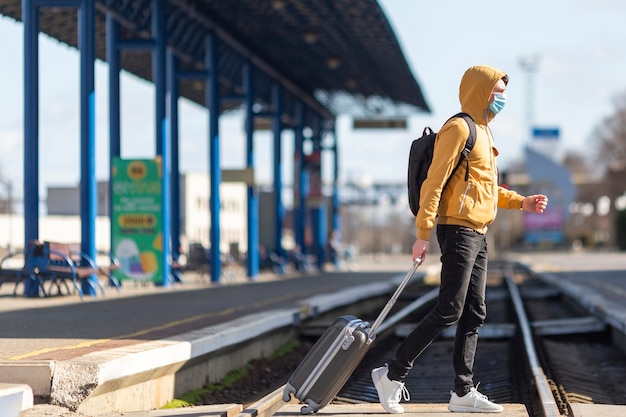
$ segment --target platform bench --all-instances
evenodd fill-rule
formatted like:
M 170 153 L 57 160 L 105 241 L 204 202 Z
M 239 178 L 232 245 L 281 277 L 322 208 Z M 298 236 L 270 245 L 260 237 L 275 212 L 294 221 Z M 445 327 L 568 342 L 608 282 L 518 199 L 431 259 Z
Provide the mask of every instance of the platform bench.
M 50 281 L 50 285 L 48 293 L 49 296 L 54 284 L 56 286 L 58 294 L 62 294 L 61 287 L 63 284 L 68 291 L 67 280 L 71 280 L 71 282 L 81 298 L 83 298 L 82 283 L 87 282 L 97 292 L 98 288 L 94 287 L 94 282 L 88 279 L 93 275 L 99 275 L 99 270 L 94 261 L 85 254 L 78 252 L 72 251 L 72 244 L 46 241 L 44 245 L 43 253 L 45 258 L 47 258 L 47 263 L 41 273 L 44 277 L 44 281 Z M 97 285 L 104 295 L 104 288 L 98 281 Z

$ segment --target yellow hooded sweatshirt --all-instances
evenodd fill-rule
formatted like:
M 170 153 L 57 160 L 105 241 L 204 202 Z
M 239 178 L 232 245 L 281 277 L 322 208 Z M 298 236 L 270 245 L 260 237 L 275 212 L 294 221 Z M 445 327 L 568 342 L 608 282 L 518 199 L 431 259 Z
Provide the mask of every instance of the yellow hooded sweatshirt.
M 523 196 L 498 185 L 498 172 L 495 159 L 498 154 L 491 132 L 487 125 L 495 116 L 487 107 L 490 95 L 497 82 L 505 76 L 504 72 L 489 66 L 473 66 L 466 71 L 460 83 L 459 97 L 462 111 L 470 115 L 476 124 L 476 144 L 468 156 L 469 166 L 469 181 L 465 181 L 466 165 L 464 161 L 450 180 L 442 195 L 442 190 L 456 163 L 469 135 L 469 127 L 463 118 L 453 118 L 446 122 L 436 137 L 432 162 L 426 179 L 422 185 L 419 211 L 416 217 L 417 238 L 428 240 L 435 223 L 465 226 L 475 230 L 480 233 L 485 233 L 489 224 L 494 221 L 498 207 L 510 209 L 521 209 Z

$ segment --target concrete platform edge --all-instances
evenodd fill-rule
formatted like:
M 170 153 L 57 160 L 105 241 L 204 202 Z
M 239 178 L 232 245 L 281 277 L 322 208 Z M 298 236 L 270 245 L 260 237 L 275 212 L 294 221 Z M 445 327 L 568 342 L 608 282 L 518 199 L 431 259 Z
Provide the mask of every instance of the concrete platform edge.
M 302 320 L 330 310 L 368 298 L 381 295 L 393 290 L 403 275 L 399 275 L 379 283 L 369 284 L 347 289 L 334 293 L 311 297 L 299 303 L 297 308 L 267 311 L 247 316 L 215 326 L 208 327 L 161 340 L 152 341 L 90 353 L 65 361 L 42 363 L 35 362 L 27 363 L 6 361 L 0 364 L 0 374 L 11 380 L 6 371 L 13 368 L 33 389 L 35 396 L 49 397 L 52 404 L 60 405 L 76 410 L 89 398 L 154 377 L 161 377 L 165 374 L 175 374 L 186 362 L 278 329 L 298 324 Z M 157 408 L 163 404 L 153 404 Z M 114 409 L 102 411 L 118 411 Z

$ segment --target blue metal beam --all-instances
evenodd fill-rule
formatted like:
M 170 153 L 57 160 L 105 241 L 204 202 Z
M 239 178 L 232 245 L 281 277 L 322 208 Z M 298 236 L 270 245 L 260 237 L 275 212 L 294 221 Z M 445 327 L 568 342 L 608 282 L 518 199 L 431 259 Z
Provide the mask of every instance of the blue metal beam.
M 327 219 L 326 207 L 321 204 L 311 208 L 311 219 L 313 226 L 312 231 L 313 243 L 317 260 L 317 264 L 318 268 L 322 269 L 326 260 L 326 248 L 328 240 Z
M 238 102 L 242 102 L 246 99 L 245 95 L 234 94 L 230 94 L 228 95 L 222 95 L 221 98 L 223 102 L 232 102 L 236 103 Z
M 282 172 L 282 143 L 281 139 L 282 129 L 282 121 L 281 119 L 283 110 L 282 105 L 282 85 L 275 81 L 272 92 L 272 104 L 274 114 L 272 120 L 272 128 L 274 140 L 273 155 L 273 175 L 274 187 L 275 209 L 275 230 L 274 234 L 275 244 L 275 252 L 280 259 L 284 258 L 284 249 L 282 245 L 284 210 L 282 198 L 283 185 Z
M 334 143 L 333 150 L 333 174 L 332 197 L 332 230 L 341 231 L 340 203 L 339 194 L 338 184 L 339 178 L 339 156 L 338 141 L 334 122 L 330 133 L 332 134 Z
M 247 246 L 248 250 L 247 263 L 247 275 L 253 280 L 257 278 L 259 273 L 259 228 L 258 195 L 255 184 L 248 184 L 247 189 L 247 217 L 248 221 L 247 234 Z M 246 143 L 246 166 L 254 170 L 254 116 L 253 112 L 254 98 L 254 68 L 250 62 L 246 62 L 243 69 L 243 81 L 245 96 L 245 121 Z
M 111 169 L 113 158 L 121 156 L 121 129 L 120 106 L 120 76 L 121 66 L 120 53 L 118 48 L 119 40 L 119 24 L 112 15 L 107 14 L 106 20 L 107 40 L 107 47 L 106 51 L 109 70 L 108 77 L 109 87 L 108 85 L 109 99 L 109 129 L 110 167 Z M 108 214 L 113 214 L 111 209 Z M 111 180 L 109 185 L 111 187 Z
M 294 216 L 293 220 L 295 239 L 296 244 L 304 255 L 306 253 L 305 234 L 305 206 L 306 202 L 304 192 L 306 187 L 303 183 L 304 175 L 304 123 L 305 109 L 302 101 L 296 103 L 296 126 L 294 132 Z
M 80 53 L 80 126 L 81 158 L 80 195 L 81 245 L 81 251 L 86 254 L 92 259 L 96 258 L 95 237 L 95 225 L 97 213 L 97 188 L 95 176 L 95 57 L 95 9 L 94 2 L 90 0 L 82 0 L 78 13 L 78 42 Z M 84 295 L 97 296 L 97 275 L 91 275 L 87 282 L 83 282 L 82 288 Z
M 210 33 L 205 39 L 205 67 L 211 72 L 206 82 L 206 101 L 209 112 L 209 154 L 210 186 L 210 213 L 211 219 L 210 226 L 211 282 L 219 282 L 221 274 L 220 229 L 220 187 L 221 180 L 220 157 L 219 118 L 220 102 L 218 76 L 218 38 L 214 33 Z
M 317 206 L 311 209 L 312 225 L 314 240 L 313 246 L 317 259 L 318 267 L 321 268 L 326 260 L 326 245 L 328 240 L 327 232 L 326 209 L 324 201 L 317 202 Z M 314 119 L 313 128 L 313 152 L 321 152 L 321 121 L 319 115 Z
M 157 47 L 155 39 L 129 39 L 127 40 L 122 40 L 118 41 L 117 47 L 120 49 L 129 50 L 153 50 Z
M 39 28 L 39 14 L 33 0 L 23 0 L 22 7 L 22 15 L 24 30 L 24 156 L 24 197 L 25 237 L 24 248 L 28 247 L 27 242 L 39 239 L 39 76 L 39 44 L 38 40 Z
M 170 137 L 171 155 L 171 196 L 170 200 L 171 210 L 171 223 L 172 255 L 172 260 L 178 262 L 181 248 L 180 235 L 180 190 L 179 149 L 179 127 L 178 123 L 179 119 L 178 104 L 179 95 L 177 65 L 177 59 L 173 51 L 168 49 L 167 54 L 167 79 L 168 101 L 167 111 L 170 124 L 168 133 Z M 183 280 L 179 275 L 178 279 Z
M 38 41 L 39 25 L 38 9 L 34 6 L 32 0 L 23 0 L 22 7 L 22 16 L 24 31 L 24 153 L 24 178 L 23 182 L 24 194 L 24 248 L 28 248 L 28 242 L 32 240 L 38 240 L 39 232 L 39 84 L 38 80 L 39 64 L 39 45 Z M 31 297 L 38 296 L 39 289 L 35 280 L 25 280 L 24 295 Z
M 182 80 L 205 79 L 209 77 L 210 73 L 207 71 L 198 70 L 196 71 L 180 71 L 176 74 L 178 74 L 178 80 Z
M 119 24 L 113 16 L 109 12 L 106 17 L 106 28 L 107 32 L 106 45 L 106 52 L 108 65 L 109 69 L 108 74 L 108 87 L 109 101 L 108 105 L 109 113 L 109 178 L 108 189 L 109 193 L 108 210 L 110 226 L 109 228 L 110 232 L 109 247 L 113 250 L 113 179 L 112 171 L 114 159 L 121 156 L 121 129 L 120 106 L 120 75 L 121 67 L 120 52 L 118 48 L 119 36 Z
M 170 153 L 171 149 L 168 132 L 169 122 L 166 111 L 166 96 L 167 92 L 166 77 L 166 38 L 165 15 L 166 0 L 152 0 L 151 6 L 152 16 L 151 28 L 152 36 L 155 41 L 155 47 L 153 51 L 153 79 L 155 86 L 155 114 L 156 152 L 161 161 L 162 177 L 161 201 L 162 205 L 161 222 L 162 244 L 162 252 L 161 269 L 163 274 L 162 281 L 162 286 L 169 286 L 171 279 L 171 237 L 170 232 L 171 206 L 170 193 L 171 157 Z
M 36 7 L 63 7 L 80 8 L 84 0 L 31 0 L 30 2 Z

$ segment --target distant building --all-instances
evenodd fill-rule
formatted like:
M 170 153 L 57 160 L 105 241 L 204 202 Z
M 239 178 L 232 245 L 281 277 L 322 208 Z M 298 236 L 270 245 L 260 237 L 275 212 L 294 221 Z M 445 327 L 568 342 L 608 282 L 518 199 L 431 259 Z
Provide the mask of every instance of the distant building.
M 205 247 L 210 247 L 209 235 L 210 231 L 210 208 L 209 203 L 210 191 L 209 176 L 205 173 L 189 173 L 181 175 L 181 233 L 189 243 L 193 242 L 200 243 Z M 220 251 L 229 253 L 236 244 L 236 250 L 247 251 L 247 191 L 246 184 L 239 183 L 221 182 L 220 187 Z
M 210 230 L 210 211 L 209 204 L 210 192 L 209 177 L 207 173 L 185 173 L 180 176 L 180 213 L 181 243 L 186 251 L 187 243 L 199 243 L 208 248 L 210 244 L 209 234 Z M 233 250 L 247 251 L 247 229 L 246 210 L 247 202 L 246 185 L 242 183 L 222 182 L 220 186 L 221 209 L 220 216 L 220 251 L 229 252 Z M 80 192 L 78 187 L 47 187 L 47 215 L 52 218 L 58 216 L 76 216 L 76 222 L 80 223 L 79 217 L 80 207 Z M 99 181 L 97 185 L 97 215 L 108 218 L 109 214 L 109 197 L 107 181 Z M 103 242 L 103 237 L 99 236 L 98 240 Z M 66 240 L 63 236 L 57 240 Z
M 80 193 L 78 187 L 64 186 L 50 186 L 47 188 L 46 209 L 47 214 L 52 215 L 79 215 L 80 209 Z M 98 216 L 109 216 L 108 197 L 108 181 L 97 181 L 97 210 L 96 212 Z

